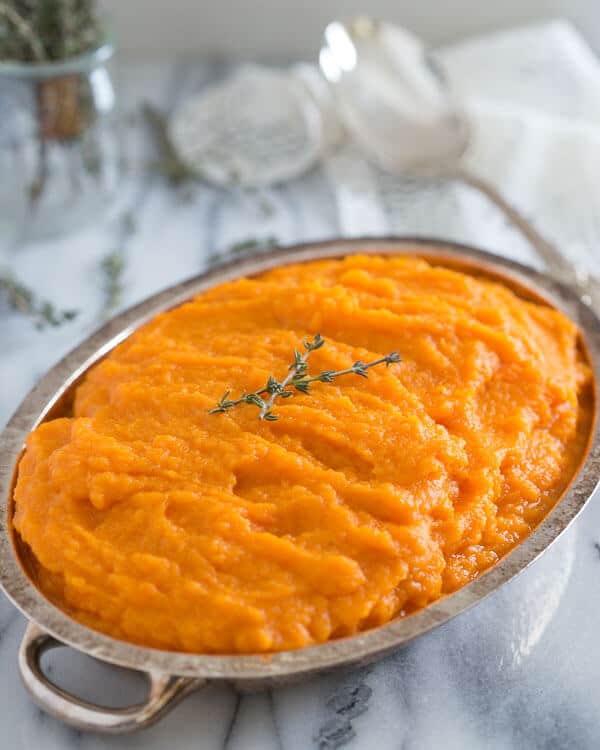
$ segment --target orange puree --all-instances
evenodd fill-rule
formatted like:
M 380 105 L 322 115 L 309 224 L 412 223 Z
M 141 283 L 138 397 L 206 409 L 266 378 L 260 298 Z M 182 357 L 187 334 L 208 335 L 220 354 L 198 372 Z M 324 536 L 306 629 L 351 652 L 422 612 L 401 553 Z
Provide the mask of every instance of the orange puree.
M 221 285 L 178 308 L 155 317 L 91 369 L 77 393 L 72 416 L 43 423 L 29 436 L 16 487 L 14 526 L 32 551 L 39 588 L 74 618 L 114 637 L 154 647 L 195 652 L 263 652 L 297 648 L 372 627 L 420 608 L 471 581 L 530 533 L 566 487 L 583 450 L 577 431 L 587 413 L 581 396 L 589 373 L 578 354 L 576 326 L 559 312 L 519 298 L 505 287 L 411 257 L 353 257 L 290 266 Z M 371 369 L 367 380 L 350 374 L 276 403 L 278 422 L 259 421 L 257 407 L 243 404 L 224 414 L 207 414 L 225 391 L 259 390 L 271 373 L 282 380 L 296 346 L 319 331 L 327 344 L 310 356 L 310 373 L 345 368 L 358 359 L 368 362 L 397 349 L 403 362 Z

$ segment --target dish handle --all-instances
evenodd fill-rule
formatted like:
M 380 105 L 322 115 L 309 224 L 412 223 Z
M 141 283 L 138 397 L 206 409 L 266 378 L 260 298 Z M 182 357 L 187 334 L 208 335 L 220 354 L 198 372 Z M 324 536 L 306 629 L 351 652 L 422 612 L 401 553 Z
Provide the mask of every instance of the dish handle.
M 204 684 L 205 680 L 194 678 L 179 677 L 160 673 L 143 673 L 148 681 L 149 688 L 147 698 L 140 704 L 122 708 L 109 708 L 90 703 L 71 694 L 51 682 L 41 669 L 41 657 L 47 650 L 64 645 L 34 623 L 29 623 L 20 646 L 18 660 L 21 677 L 27 690 L 37 705 L 47 713 L 64 722 L 81 730 L 104 733 L 127 733 L 149 726 L 166 714 L 184 697 Z

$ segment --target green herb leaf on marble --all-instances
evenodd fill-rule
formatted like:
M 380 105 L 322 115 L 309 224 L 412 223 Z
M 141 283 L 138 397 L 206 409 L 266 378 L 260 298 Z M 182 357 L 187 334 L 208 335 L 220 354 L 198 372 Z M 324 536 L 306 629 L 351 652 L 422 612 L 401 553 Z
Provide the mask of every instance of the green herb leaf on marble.
M 54 304 L 46 300 L 40 300 L 34 292 L 18 279 L 9 271 L 1 271 L 0 276 L 0 295 L 11 309 L 29 318 L 37 329 L 43 329 L 47 327 L 57 327 L 72 320 L 77 316 L 78 312 L 70 309 L 64 310 L 56 308 Z
M 239 399 L 228 399 L 231 391 L 227 390 L 216 405 L 210 410 L 209 414 L 225 413 L 231 409 L 241 404 L 250 404 L 260 408 L 259 419 L 267 421 L 276 421 L 279 417 L 271 410 L 277 398 L 287 399 L 293 395 L 293 391 L 288 389 L 288 385 L 304 394 L 308 394 L 312 383 L 319 382 L 331 384 L 338 377 L 350 374 L 354 374 L 368 379 L 368 370 L 383 363 L 388 367 L 392 364 L 399 363 L 401 358 L 398 352 L 391 352 L 385 356 L 368 363 L 358 360 L 349 368 L 337 371 L 333 370 L 326 370 L 312 377 L 308 377 L 308 359 L 311 353 L 319 349 L 325 345 L 325 340 L 318 332 L 313 339 L 304 339 L 303 344 L 305 351 L 302 355 L 296 348 L 294 352 L 294 361 L 288 366 L 288 374 L 282 381 L 278 381 L 273 375 L 269 375 L 265 386 L 257 391 L 249 393 L 245 391 Z M 267 394 L 269 396 L 266 400 L 261 397 Z

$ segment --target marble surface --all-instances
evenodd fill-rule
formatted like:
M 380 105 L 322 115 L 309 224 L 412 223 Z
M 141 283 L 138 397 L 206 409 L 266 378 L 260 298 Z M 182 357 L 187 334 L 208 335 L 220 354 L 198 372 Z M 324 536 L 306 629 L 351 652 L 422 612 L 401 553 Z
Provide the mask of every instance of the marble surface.
M 509 750 L 552 748 L 591 750 L 600 747 L 600 502 L 593 502 L 541 560 L 478 607 L 370 668 L 331 675 L 287 688 L 244 696 L 227 686 L 213 685 L 191 696 L 155 727 L 133 736 L 110 738 L 76 732 L 40 712 L 30 701 L 19 681 L 15 656 L 26 623 L 9 602 L 0 597 L 0 747 L 14 750 L 199 749 L 260 750 L 331 750 L 340 747 L 380 750 L 478 749 Z M 139 175 L 136 169 L 124 177 L 120 198 L 111 215 L 76 235 L 55 241 L 5 250 L 2 259 L 33 288 L 62 307 L 80 309 L 77 319 L 61 328 L 37 332 L 26 321 L 2 307 L 0 311 L 0 421 L 4 422 L 30 387 L 48 367 L 98 325 L 102 301 L 100 259 L 117 246 L 124 250 L 127 261 L 123 305 L 131 304 L 202 269 L 210 256 L 251 235 L 259 239 L 275 235 L 280 243 L 336 236 L 340 230 L 334 196 L 324 175 L 319 169 L 288 185 L 259 194 L 230 193 L 203 186 L 184 196 L 167 189 L 158 176 Z M 178 99 L 224 72 L 224 65 L 182 60 L 123 65 L 121 77 L 123 100 L 132 111 L 143 98 L 170 109 Z M 47 667 L 55 680 L 85 696 L 109 704 L 122 703 L 139 695 L 140 683 L 130 674 L 97 665 L 63 648 L 50 655 Z M 129 153 L 141 166 L 151 153 L 141 127 L 128 128 Z M 135 232 L 124 235 L 119 216 L 132 209 L 136 218 Z

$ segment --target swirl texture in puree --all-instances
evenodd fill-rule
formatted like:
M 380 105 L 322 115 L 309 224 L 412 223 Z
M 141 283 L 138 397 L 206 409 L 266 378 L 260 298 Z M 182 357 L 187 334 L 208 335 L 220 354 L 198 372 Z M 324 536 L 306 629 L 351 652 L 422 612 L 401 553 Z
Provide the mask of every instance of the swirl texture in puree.
M 14 526 L 31 550 L 40 589 L 78 621 L 118 638 L 160 648 L 208 653 L 261 652 L 296 648 L 353 633 L 414 611 L 471 581 L 532 531 L 563 491 L 580 458 L 586 409 L 581 394 L 590 374 L 578 353 L 576 326 L 556 310 L 521 299 L 506 287 L 414 258 L 357 256 L 290 266 L 218 286 L 177 309 L 156 316 L 92 369 L 78 388 L 72 416 L 43 423 L 28 438 L 16 486 Z M 276 403 L 278 422 L 259 421 L 257 407 L 242 404 L 225 414 L 207 414 L 225 390 L 260 389 L 270 373 L 283 379 L 295 347 L 319 331 L 327 344 L 310 356 L 310 373 L 346 368 L 356 360 L 370 361 L 397 349 L 403 362 L 371 369 L 368 380 L 351 374 Z

